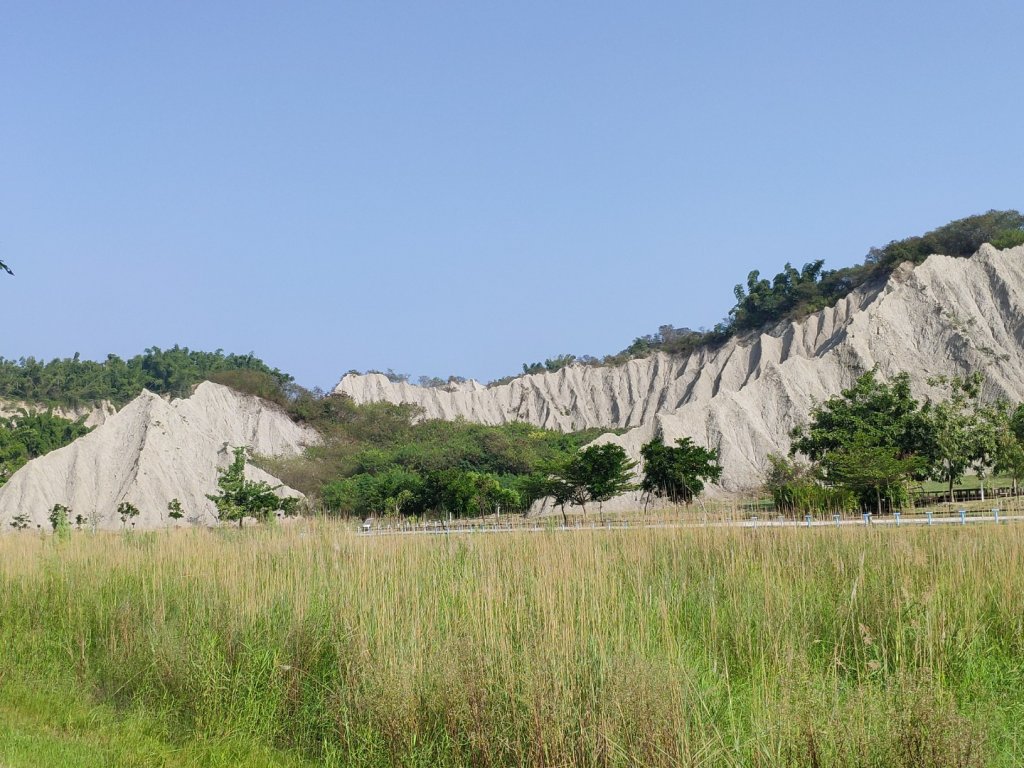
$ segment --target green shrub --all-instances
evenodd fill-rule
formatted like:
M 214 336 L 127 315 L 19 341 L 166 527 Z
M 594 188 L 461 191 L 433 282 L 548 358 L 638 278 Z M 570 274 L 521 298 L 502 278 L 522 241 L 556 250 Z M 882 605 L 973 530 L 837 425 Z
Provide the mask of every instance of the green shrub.
M 70 524 L 70 510 L 67 506 L 58 503 L 53 506 L 49 515 L 49 520 L 56 538 L 64 540 L 70 538 L 71 529 Z
M 1016 247 L 1024 244 L 1024 229 L 1008 229 L 999 234 L 991 240 L 991 245 L 1000 250 Z
M 777 510 L 781 513 L 789 515 L 815 515 L 836 514 L 849 511 L 858 507 L 858 500 L 852 492 L 843 488 L 824 486 L 811 481 L 802 480 L 780 485 L 772 489 L 773 501 Z

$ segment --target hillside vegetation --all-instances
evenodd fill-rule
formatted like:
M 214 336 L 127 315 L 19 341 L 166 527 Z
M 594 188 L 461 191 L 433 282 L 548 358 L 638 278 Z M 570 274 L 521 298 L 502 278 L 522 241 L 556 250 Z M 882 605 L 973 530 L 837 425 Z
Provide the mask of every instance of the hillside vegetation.
M 262 459 L 261 465 L 288 485 L 316 497 L 329 512 L 345 515 L 446 513 L 456 517 L 520 511 L 548 493 L 548 472 L 606 429 L 567 434 L 522 423 L 488 426 L 457 420 L 416 420 L 419 412 L 415 406 L 384 403 L 356 404 L 349 397 L 336 395 L 321 397 L 305 392 L 291 400 L 281 399 L 294 419 L 312 425 L 325 437 L 322 445 L 309 448 L 303 457 L 290 459 Z
M 246 355 L 196 351 L 177 346 L 166 350 L 154 347 L 126 360 L 112 354 L 101 362 L 81 359 L 79 355 L 47 362 L 30 357 L 14 361 L 0 357 L 0 399 L 24 401 L 28 403 L 76 407 L 98 403 L 105 400 L 119 407 L 133 399 L 145 388 L 157 394 L 179 397 L 187 395 L 193 386 L 206 379 L 215 380 L 218 374 L 236 371 L 260 372 L 274 382 L 276 390 L 283 390 L 293 382 L 292 377 L 268 365 L 251 353 Z
M 90 431 L 82 421 L 73 421 L 56 416 L 51 411 L 37 412 L 22 409 L 14 416 L 7 418 L 0 418 L 0 487 L 4 484 L 14 472 L 29 461 L 66 445 Z

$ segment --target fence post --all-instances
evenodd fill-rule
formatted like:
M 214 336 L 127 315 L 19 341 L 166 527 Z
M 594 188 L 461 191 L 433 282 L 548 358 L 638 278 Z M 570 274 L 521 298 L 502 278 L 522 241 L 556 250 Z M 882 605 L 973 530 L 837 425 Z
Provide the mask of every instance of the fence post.
M 805 518 L 806 527 L 811 527 L 811 515 L 806 513 Z
M 901 522 L 901 513 L 897 510 L 894 514 L 896 527 L 899 527 Z
M 966 523 L 966 510 L 964 509 L 960 509 L 959 512 L 960 517 L 960 521 L 962 525 Z

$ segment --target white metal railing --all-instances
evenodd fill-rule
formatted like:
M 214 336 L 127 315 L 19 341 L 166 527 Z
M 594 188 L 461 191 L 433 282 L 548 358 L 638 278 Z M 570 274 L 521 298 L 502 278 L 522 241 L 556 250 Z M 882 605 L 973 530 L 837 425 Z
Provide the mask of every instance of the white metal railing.
M 964 525 L 982 522 L 998 524 L 1024 520 L 1024 514 L 1017 514 L 997 507 L 986 510 L 918 510 L 881 515 L 866 513 L 852 513 L 812 516 L 786 516 L 778 514 L 757 514 L 730 512 L 711 514 L 687 512 L 675 517 L 635 518 L 573 518 L 568 523 L 556 517 L 535 518 L 511 517 L 500 521 L 471 519 L 444 521 L 384 521 L 363 524 L 359 532 L 364 535 L 457 534 L 562 531 L 611 530 L 704 527 L 742 527 L 747 528 L 871 526 L 896 527 L 919 525 Z

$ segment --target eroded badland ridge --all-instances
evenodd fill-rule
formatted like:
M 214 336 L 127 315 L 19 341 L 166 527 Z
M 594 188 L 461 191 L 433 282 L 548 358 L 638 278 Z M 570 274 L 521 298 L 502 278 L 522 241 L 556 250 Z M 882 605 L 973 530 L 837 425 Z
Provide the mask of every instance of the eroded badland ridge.
M 986 244 L 970 259 L 933 255 L 916 267 L 904 263 L 883 282 L 862 287 L 829 308 L 767 332 L 736 337 L 719 346 L 702 348 L 683 358 L 659 354 L 610 367 L 570 366 L 553 373 L 525 375 L 500 386 L 487 387 L 472 381 L 444 388 L 427 388 L 390 380 L 382 374 L 345 375 L 334 390 L 360 403 L 380 401 L 413 403 L 423 408 L 425 418 L 462 419 L 488 424 L 522 421 L 566 431 L 597 427 L 630 429 L 625 435 L 600 438 L 621 443 L 633 456 L 658 428 L 669 441 L 684 435 L 719 451 L 724 470 L 722 488 L 738 491 L 759 484 L 768 454 L 788 451 L 790 429 L 805 418 L 811 406 L 849 386 L 859 374 L 876 366 L 885 378 L 907 370 L 917 391 L 928 393 L 928 377 L 985 371 L 991 396 L 1024 401 L 1024 246 L 1000 251 Z
M 906 262 L 886 277 L 865 283 L 828 308 L 759 333 L 749 333 L 681 355 L 658 353 L 614 366 L 570 365 L 556 372 L 525 375 L 492 387 L 471 381 L 440 387 L 419 387 L 378 374 L 345 375 L 334 390 L 361 404 L 379 401 L 416 404 L 425 418 L 468 421 L 491 425 L 522 421 L 557 430 L 612 429 L 597 440 L 621 444 L 636 459 L 643 444 L 659 431 L 668 442 L 684 436 L 718 451 L 724 471 L 720 489 L 740 492 L 760 485 L 771 453 L 787 453 L 791 428 L 805 421 L 812 406 L 850 386 L 861 373 L 876 366 L 884 378 L 908 371 L 918 395 L 930 395 L 929 377 L 985 372 L 987 397 L 1024 402 L 1024 246 L 1001 250 L 985 245 L 971 258 L 932 255 L 915 267 Z M 217 512 L 209 496 L 236 446 L 267 456 L 296 456 L 322 439 L 316 430 L 297 423 L 282 406 L 206 380 L 187 397 L 167 399 L 146 391 L 119 410 L 109 404 L 65 414 L 88 420 L 93 431 L 20 467 L 0 488 L 0 530 L 10 530 L 16 515 L 28 515 L 30 526 L 48 530 L 50 509 L 63 504 L 98 528 L 123 528 L 117 506 L 126 501 L 141 511 L 138 528 L 217 522 Z M 174 523 L 165 515 L 171 499 L 179 500 L 186 516 Z M 274 477 L 250 465 L 248 476 L 279 486 Z M 617 505 L 636 505 L 635 495 L 618 499 Z M 279 494 L 296 494 L 289 487 L 279 487 Z

